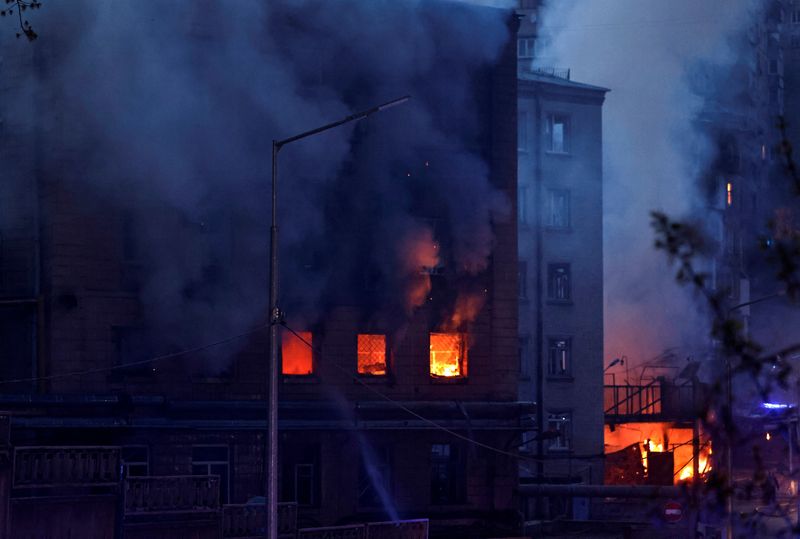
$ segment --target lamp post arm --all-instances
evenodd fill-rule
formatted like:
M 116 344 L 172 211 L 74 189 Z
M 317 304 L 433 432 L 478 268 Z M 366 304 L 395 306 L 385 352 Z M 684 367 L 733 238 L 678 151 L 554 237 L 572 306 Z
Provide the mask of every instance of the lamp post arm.
M 283 146 L 304 138 L 309 137 L 334 128 L 350 122 L 363 119 L 373 114 L 393 107 L 401 104 L 409 100 L 410 96 L 406 95 L 363 111 L 352 114 L 342 119 L 302 133 L 275 142 L 278 150 Z

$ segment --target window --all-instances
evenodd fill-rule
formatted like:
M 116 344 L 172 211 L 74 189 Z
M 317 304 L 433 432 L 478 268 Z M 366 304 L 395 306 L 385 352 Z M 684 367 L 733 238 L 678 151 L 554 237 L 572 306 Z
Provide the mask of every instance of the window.
M 430 333 L 430 373 L 433 378 L 456 378 L 465 377 L 467 372 L 467 355 L 466 340 L 464 335 L 459 333 Z
M 518 151 L 527 151 L 528 145 L 528 137 L 529 119 L 529 115 L 527 111 L 520 111 L 518 115 L 518 125 L 517 123 L 518 131 Z
M 548 282 L 547 287 L 548 299 L 558 301 L 569 301 L 571 298 L 571 278 L 570 265 L 566 263 L 557 263 L 555 264 L 548 264 Z
M 281 473 L 282 496 L 283 501 L 295 501 L 301 506 L 319 506 L 320 474 L 320 450 L 318 444 L 288 444 L 281 447 L 279 454 L 282 462 Z
M 558 377 L 565 377 L 570 375 L 572 358 L 571 355 L 571 339 L 565 338 L 548 338 L 548 375 Z
M 569 146 L 569 116 L 561 114 L 551 114 L 547 116 L 545 124 L 545 148 L 549 151 L 555 153 L 568 153 L 570 149 Z
M 517 40 L 517 54 L 518 58 L 533 58 L 534 54 L 535 38 L 531 37 L 522 37 Z
M 547 428 L 550 435 L 548 436 L 549 442 L 548 449 L 551 451 L 563 451 L 571 449 L 572 433 L 571 422 L 572 416 L 571 412 L 548 413 Z
M 800 35 L 792 35 L 790 38 L 790 47 L 794 49 L 799 48 L 800 48 Z
M 359 475 L 358 502 L 359 507 L 383 507 L 383 499 L 391 496 L 391 479 L 390 452 L 388 447 L 381 447 L 375 450 L 366 446 L 363 450 Z
M 518 264 L 518 283 L 519 295 L 518 293 L 520 299 L 527 299 L 527 261 L 520 260 Z
M 381 334 L 359 334 L 357 337 L 357 372 L 362 375 L 381 376 L 387 374 L 387 363 L 386 359 L 387 353 L 386 336 Z
M 313 336 L 311 332 L 307 331 L 297 332 L 297 335 L 285 329 L 282 335 L 282 375 L 305 376 L 313 374 L 313 351 L 311 345 L 313 345 Z
M 547 204 L 545 217 L 547 226 L 551 228 L 565 229 L 570 227 L 570 191 L 562 189 L 548 189 L 546 203 Z
M 431 449 L 431 504 L 449 504 L 464 503 L 466 496 L 466 468 L 461 447 L 453 444 L 432 444 Z
M 122 460 L 125 477 L 149 476 L 149 450 L 147 446 L 126 446 L 122 448 Z
M 800 10 L 793 10 L 791 14 L 791 20 L 792 24 L 800 24 Z
M 192 475 L 215 475 L 219 476 L 220 488 L 220 499 L 221 503 L 228 503 L 230 490 L 229 466 L 229 451 L 227 446 L 219 445 L 205 445 L 192 447 Z

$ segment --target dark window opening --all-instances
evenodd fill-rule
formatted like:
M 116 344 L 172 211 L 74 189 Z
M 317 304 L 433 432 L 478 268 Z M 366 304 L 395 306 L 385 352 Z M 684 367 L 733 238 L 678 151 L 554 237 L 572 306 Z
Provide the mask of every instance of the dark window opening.
M 380 447 L 374 450 L 367 448 L 368 454 L 362 456 L 359 476 L 358 497 L 358 506 L 363 507 L 382 507 L 381 491 L 391 497 L 391 477 L 390 452 L 388 447 Z
M 558 114 L 551 114 L 547 116 L 545 124 L 545 149 L 554 153 L 569 153 L 570 149 L 570 124 L 568 115 Z
M 551 376 L 562 377 L 569 376 L 571 372 L 572 353 L 571 348 L 571 340 L 566 338 L 550 338 L 548 341 L 548 374 Z
M 466 498 L 466 467 L 462 448 L 453 444 L 432 444 L 431 449 L 431 502 L 438 505 L 463 503 Z
M 312 507 L 318 507 L 320 500 L 320 479 L 321 475 L 320 462 L 320 449 L 318 444 L 287 444 L 281 448 L 279 453 L 281 460 L 281 500 L 286 501 L 297 502 L 299 506 Z
M 570 265 L 566 263 L 557 263 L 555 264 L 548 264 L 548 278 L 547 289 L 548 299 L 559 301 L 569 301 L 571 298 L 571 274 Z
M 549 189 L 547 195 L 547 204 L 545 217 L 547 226 L 551 228 L 557 228 L 562 229 L 569 228 L 571 224 L 570 215 L 570 191 L 562 189 Z
M 122 459 L 125 477 L 137 477 L 150 475 L 149 470 L 149 448 L 146 446 L 126 446 L 122 448 Z
M 219 476 L 220 491 L 220 500 L 222 504 L 228 503 L 230 496 L 230 473 L 229 450 L 227 446 L 215 445 L 209 445 L 207 446 L 194 446 L 192 449 L 192 475 L 215 475 Z

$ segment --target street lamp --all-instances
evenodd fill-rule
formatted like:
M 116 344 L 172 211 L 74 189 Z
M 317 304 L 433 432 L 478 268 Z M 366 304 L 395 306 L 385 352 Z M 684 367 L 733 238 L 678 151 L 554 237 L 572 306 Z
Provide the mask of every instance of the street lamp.
M 726 499 L 726 539 L 733 539 L 733 499 L 734 493 L 733 470 L 733 464 L 732 455 L 733 445 L 730 431 L 727 436 L 727 446 L 725 464 L 726 474 L 728 478 L 730 490 Z M 726 354 L 725 360 L 726 376 L 726 397 L 728 412 L 731 416 L 731 422 L 733 418 L 732 379 L 732 368 L 730 355 Z M 747 301 L 731 307 L 726 311 L 729 318 L 736 310 L 786 295 L 786 290 L 780 290 L 778 292 L 752 300 Z M 800 513 L 798 513 L 798 523 L 800 523 Z
M 268 382 L 268 432 L 267 441 L 268 447 L 267 486 L 265 499 L 267 522 L 266 530 L 268 539 L 277 539 L 278 527 L 277 503 L 278 440 L 277 436 L 278 402 L 278 325 L 281 321 L 282 314 L 278 306 L 278 218 L 277 209 L 278 154 L 281 148 L 291 143 L 351 122 L 363 119 L 373 114 L 404 103 L 409 100 L 411 96 L 404 96 L 369 109 L 348 116 L 340 120 L 301 133 L 282 140 L 272 140 L 272 214 L 270 246 L 269 318 L 270 322 L 270 358 Z

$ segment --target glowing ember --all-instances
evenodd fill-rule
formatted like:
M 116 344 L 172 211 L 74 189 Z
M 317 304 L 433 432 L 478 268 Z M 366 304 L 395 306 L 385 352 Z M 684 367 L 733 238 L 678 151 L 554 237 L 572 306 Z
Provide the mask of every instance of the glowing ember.
M 313 371 L 313 357 L 312 350 L 308 343 L 312 343 L 312 333 L 307 331 L 302 332 L 298 332 L 299 338 L 290 332 L 284 331 L 282 341 L 282 373 L 285 375 L 310 375 Z
M 387 371 L 386 356 L 386 339 L 385 335 L 375 334 L 359 334 L 357 346 L 358 373 L 364 375 L 385 375 Z
M 449 377 L 458 377 L 466 375 L 466 349 L 464 345 L 464 338 L 462 334 L 456 333 L 430 333 L 430 372 L 432 376 Z

